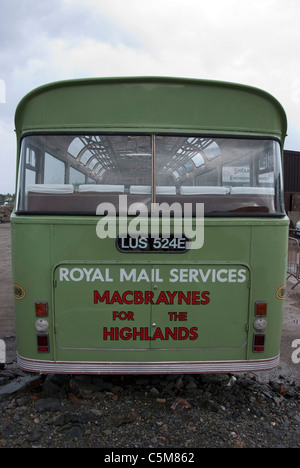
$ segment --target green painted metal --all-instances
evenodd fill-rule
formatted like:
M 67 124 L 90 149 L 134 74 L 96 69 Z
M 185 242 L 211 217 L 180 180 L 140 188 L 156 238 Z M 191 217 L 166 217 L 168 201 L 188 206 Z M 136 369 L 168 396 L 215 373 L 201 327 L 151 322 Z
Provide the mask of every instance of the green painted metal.
M 266 135 L 276 137 L 283 142 L 286 135 L 287 124 L 285 112 L 278 101 L 271 95 L 259 89 L 242 85 L 214 81 L 159 77 L 147 77 L 141 78 L 130 77 L 126 78 L 107 78 L 67 81 L 54 83 L 40 87 L 25 96 L 17 108 L 15 122 L 18 139 L 27 132 L 64 131 L 110 131 L 177 132 L 190 133 L 194 131 L 221 134 Z
M 60 360 L 125 360 L 141 362 L 151 360 L 237 360 L 258 358 L 252 351 L 252 341 L 255 301 L 268 301 L 268 339 L 265 352 L 258 357 L 268 359 L 278 354 L 280 347 L 281 326 L 283 315 L 283 301 L 277 297 L 277 292 L 285 282 L 285 274 L 288 220 L 260 220 L 238 219 L 233 222 L 225 219 L 205 220 L 205 243 L 197 256 L 191 249 L 180 261 L 165 253 L 154 259 L 152 255 L 123 254 L 117 251 L 113 239 L 100 240 L 95 234 L 96 222 L 93 218 L 73 219 L 63 224 L 61 218 L 13 217 L 12 224 L 14 279 L 27 292 L 23 300 L 16 300 L 16 315 L 18 351 L 22 356 L 30 356 L 34 359 L 41 358 L 36 349 L 34 306 L 36 300 L 49 301 L 49 320 L 54 338 L 49 359 Z M 157 338 L 153 341 L 146 339 L 127 340 L 128 332 L 124 340 L 111 333 L 112 329 L 135 328 L 153 337 L 153 322 L 164 332 L 165 327 L 190 330 L 188 338 L 179 340 Z M 153 304 L 126 304 L 116 295 L 112 301 L 115 290 L 122 296 L 125 291 L 140 291 L 136 301 L 145 301 L 145 291 L 154 292 Z M 194 293 L 194 304 L 178 303 L 178 294 L 170 300 L 176 291 Z M 72 277 L 77 281 L 59 281 L 59 268 L 68 269 L 67 279 Z M 128 278 L 134 269 L 136 282 L 128 281 L 120 282 L 120 273 L 125 271 Z M 94 303 L 95 291 L 107 299 Z M 209 269 L 220 274 L 221 282 L 208 273 Z M 114 320 L 112 314 L 116 312 L 127 312 L 127 319 L 124 314 Z M 124 299 L 133 301 L 133 294 L 128 294 Z M 137 351 L 151 348 L 151 354 Z M 105 342 L 103 326 L 109 333 Z M 195 275 L 195 271 L 200 269 L 203 276 Z M 82 274 L 84 268 L 90 275 Z M 133 322 L 128 312 L 133 312 Z M 192 274 L 192 282 L 187 280 Z M 180 330 L 185 338 L 185 330 Z
M 117 362 L 212 361 L 270 359 L 279 354 L 284 302 L 281 289 L 285 282 L 288 229 L 288 218 L 205 218 L 204 246 L 200 249 L 177 255 L 125 254 L 117 250 L 114 239 L 99 239 L 96 234 L 97 217 L 59 216 L 32 216 L 12 214 L 13 277 L 16 286 L 15 301 L 17 347 L 19 355 L 31 360 Z M 149 77 L 82 80 L 52 84 L 39 88 L 26 96 L 18 106 L 16 114 L 16 129 L 19 146 L 21 137 L 31 133 L 88 131 L 197 133 L 278 138 L 283 145 L 286 132 L 286 117 L 280 104 L 269 94 L 251 87 L 208 81 Z M 34 305 L 36 301 L 47 301 L 49 305 L 50 352 L 42 355 L 37 352 Z M 252 351 L 255 301 L 267 301 L 268 308 L 265 352 L 257 354 Z

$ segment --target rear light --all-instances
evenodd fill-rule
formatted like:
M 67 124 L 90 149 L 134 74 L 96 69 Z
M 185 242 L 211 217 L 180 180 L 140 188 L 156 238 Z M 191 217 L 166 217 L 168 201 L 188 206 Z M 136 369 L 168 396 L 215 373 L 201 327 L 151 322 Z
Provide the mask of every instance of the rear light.
M 255 315 L 258 316 L 266 316 L 267 314 L 267 302 L 261 301 L 259 301 L 255 303 Z
M 259 333 L 255 334 L 254 333 L 253 342 L 253 351 L 256 352 L 262 352 L 264 351 L 265 341 L 265 334 Z
M 254 329 L 258 331 L 262 331 L 266 329 L 267 327 L 267 320 L 263 318 L 257 318 L 254 322 Z M 43 331 L 45 331 L 44 329 Z
M 37 337 L 37 342 L 38 352 L 49 352 L 49 335 L 47 334 L 38 334 Z
M 35 327 L 38 332 L 40 333 L 44 333 L 48 331 L 49 325 L 48 321 L 46 319 L 40 318 L 35 322 Z
M 38 333 L 36 336 L 37 338 L 37 346 L 38 352 L 43 353 L 49 353 L 49 336 L 47 332 L 49 325 L 48 321 L 42 317 L 48 317 L 48 301 L 36 301 L 35 304 L 35 313 L 38 318 L 35 323 L 35 327 Z
M 41 317 L 49 316 L 48 315 L 48 302 L 40 301 L 42 302 L 36 302 L 35 305 L 36 316 Z

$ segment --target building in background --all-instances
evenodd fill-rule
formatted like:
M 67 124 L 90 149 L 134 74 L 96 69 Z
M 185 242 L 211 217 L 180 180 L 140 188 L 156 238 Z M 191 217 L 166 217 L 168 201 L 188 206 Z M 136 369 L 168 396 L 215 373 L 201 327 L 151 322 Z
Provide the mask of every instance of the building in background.
M 288 214 L 292 224 L 291 228 L 295 229 L 297 221 L 300 221 L 300 152 L 294 151 L 284 150 L 284 168 L 283 172 L 284 176 L 284 185 L 285 207 L 287 214 Z

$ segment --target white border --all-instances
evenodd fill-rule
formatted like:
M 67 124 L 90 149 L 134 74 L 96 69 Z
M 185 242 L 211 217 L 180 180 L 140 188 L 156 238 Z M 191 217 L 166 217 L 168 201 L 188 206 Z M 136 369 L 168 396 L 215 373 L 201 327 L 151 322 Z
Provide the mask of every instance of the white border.
M 197 373 L 229 373 L 255 371 L 269 370 L 279 365 L 280 355 L 267 359 L 261 359 L 245 361 L 228 361 L 172 362 L 108 362 L 91 362 L 57 361 L 35 360 L 22 357 L 17 354 L 17 362 L 20 368 L 26 371 L 44 373 L 91 374 L 153 374 L 182 373 L 186 374 Z
M 6 362 L 6 345 L 4 340 L 0 339 L 0 364 L 5 364 Z

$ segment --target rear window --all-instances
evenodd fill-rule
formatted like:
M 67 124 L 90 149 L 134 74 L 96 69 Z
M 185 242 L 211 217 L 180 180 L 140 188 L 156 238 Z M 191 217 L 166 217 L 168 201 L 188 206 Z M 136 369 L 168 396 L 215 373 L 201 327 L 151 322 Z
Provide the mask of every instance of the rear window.
M 102 202 L 111 203 L 118 209 L 121 195 L 126 196 L 127 208 L 133 205 L 138 211 L 139 203 L 141 208 L 149 213 L 163 203 L 171 204 L 176 203 L 183 207 L 186 202 L 193 206 L 197 203 L 204 203 L 205 214 L 209 216 L 238 215 L 247 216 L 280 215 L 284 213 L 283 205 L 280 160 L 280 144 L 274 140 L 234 138 L 214 138 L 205 136 L 181 135 L 104 135 L 28 135 L 22 141 L 19 171 L 17 213 L 81 215 L 96 215 L 97 206 Z

